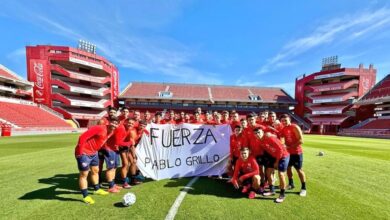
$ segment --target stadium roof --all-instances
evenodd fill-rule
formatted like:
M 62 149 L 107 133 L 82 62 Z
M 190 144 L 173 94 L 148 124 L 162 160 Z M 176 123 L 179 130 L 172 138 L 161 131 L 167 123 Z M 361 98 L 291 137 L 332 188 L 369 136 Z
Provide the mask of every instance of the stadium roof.
M 19 83 L 31 85 L 32 83 L 29 82 L 25 80 L 21 77 L 19 76 L 15 73 L 4 66 L 0 64 L 0 78 L 2 78 L 6 80 L 9 80 L 15 82 L 19 82 Z
M 171 100 L 208 101 L 212 103 L 217 102 L 242 102 L 249 103 L 247 102 L 260 103 L 275 103 L 296 104 L 295 100 L 282 89 L 274 87 L 259 87 L 237 86 L 214 85 L 200 84 L 163 83 L 133 82 L 131 82 L 120 95 L 120 99 L 143 99 L 166 100 Z
M 361 105 L 373 104 L 383 102 L 390 102 L 390 74 L 389 74 L 385 77 L 363 96 L 360 98 L 356 104 Z

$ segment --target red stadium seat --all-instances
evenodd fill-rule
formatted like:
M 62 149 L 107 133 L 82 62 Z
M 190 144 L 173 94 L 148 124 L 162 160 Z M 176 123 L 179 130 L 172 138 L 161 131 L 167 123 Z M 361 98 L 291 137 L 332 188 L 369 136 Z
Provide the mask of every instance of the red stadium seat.
M 37 106 L 4 102 L 0 102 L 0 118 L 1 118 L 7 121 L 20 127 L 65 127 L 69 128 L 71 126 L 62 119 L 45 110 L 42 109 Z

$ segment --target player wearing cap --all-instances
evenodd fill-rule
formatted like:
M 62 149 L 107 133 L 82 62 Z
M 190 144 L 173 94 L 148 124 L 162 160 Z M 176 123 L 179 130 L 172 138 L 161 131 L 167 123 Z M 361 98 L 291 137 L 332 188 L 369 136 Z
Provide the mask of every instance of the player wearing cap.
M 259 173 L 259 168 L 255 159 L 250 155 L 250 151 L 249 147 L 243 146 L 240 150 L 240 157 L 235 164 L 235 168 L 233 176 L 231 181 L 234 187 L 238 190 L 242 185 L 242 193 L 249 193 L 248 198 L 251 199 L 255 198 L 256 194 L 255 192 L 259 187 L 260 178 Z
M 91 170 L 91 179 L 94 189 L 94 194 L 101 195 L 106 195 L 109 193 L 101 189 L 100 190 L 99 179 L 99 166 L 98 168 L 99 162 L 98 151 L 101 149 L 109 137 L 112 136 L 114 130 L 118 125 L 118 119 L 115 117 L 111 117 L 109 120 L 107 125 L 98 125 L 91 127 L 86 131 L 80 135 L 77 145 L 75 149 L 75 155 L 79 171 L 79 185 L 81 192 L 83 196 L 83 201 L 88 204 L 94 204 L 95 202 L 89 194 L 87 189 L 88 185 L 88 175 Z
M 297 172 L 301 182 L 301 187 L 300 196 L 306 196 L 307 192 L 306 191 L 306 177 L 304 172 L 302 168 L 303 162 L 303 149 L 302 151 L 303 137 L 302 132 L 299 126 L 295 124 L 291 123 L 291 119 L 289 115 L 285 114 L 281 116 L 281 123 L 285 126 L 280 133 L 282 138 L 284 141 L 288 151 L 290 154 L 290 159 L 287 171 L 287 175 L 289 180 L 289 184 L 288 188 L 291 189 L 295 188 L 293 180 L 292 167 L 294 167 Z

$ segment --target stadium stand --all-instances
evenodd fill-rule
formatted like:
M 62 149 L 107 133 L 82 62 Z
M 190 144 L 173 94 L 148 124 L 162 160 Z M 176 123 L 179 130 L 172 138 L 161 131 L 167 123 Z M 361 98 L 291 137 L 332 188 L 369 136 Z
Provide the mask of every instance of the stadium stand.
M 383 79 L 379 82 L 370 90 L 362 97 L 360 98 L 356 104 L 358 106 L 357 117 L 363 120 L 361 122 L 347 129 L 342 130 L 337 134 L 348 136 L 360 136 L 373 137 L 390 138 L 390 74 Z
M 341 67 L 341 64 L 337 63 L 337 57 L 332 57 L 323 59 L 323 64 L 320 71 L 308 75 L 304 75 L 296 78 L 295 94 L 295 98 L 298 103 L 295 108 L 295 113 L 311 124 L 311 133 L 330 134 L 336 134 L 340 129 L 349 127 L 357 123 L 358 119 L 354 117 L 357 111 L 354 104 L 361 97 L 374 86 L 376 75 L 376 69 L 371 65 L 365 69 L 361 63 L 358 68 L 351 68 Z
M 36 104 L 32 102 L 33 93 L 32 90 L 33 84 L 23 79 L 15 73 L 0 64 L 0 123 L 4 129 L 4 127 L 11 127 L 13 135 L 14 134 L 22 133 L 27 130 L 31 132 L 44 130 L 49 131 L 68 131 L 73 129 L 59 114 L 52 111 L 52 110 Z
M 32 128 L 70 128 L 69 124 L 67 123 L 56 115 L 52 114 L 32 103 L 30 104 L 25 104 L 5 102 L 0 102 L 0 118 L 9 123 L 13 124 L 17 128 L 25 128 L 23 127 Z

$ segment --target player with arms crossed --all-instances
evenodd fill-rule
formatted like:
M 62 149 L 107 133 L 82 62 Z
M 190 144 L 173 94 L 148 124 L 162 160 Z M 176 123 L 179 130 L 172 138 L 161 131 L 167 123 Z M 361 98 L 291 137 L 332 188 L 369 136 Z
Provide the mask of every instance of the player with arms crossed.
M 290 159 L 287 171 L 287 175 L 289 180 L 289 184 L 288 189 L 292 189 L 295 187 L 293 181 L 292 166 L 296 169 L 301 182 L 301 190 L 299 194 L 301 196 L 306 196 L 306 179 L 305 174 L 302 168 L 303 162 L 303 149 L 302 151 L 303 137 L 302 132 L 299 126 L 295 124 L 291 123 L 291 119 L 289 115 L 285 114 L 281 116 L 281 122 L 284 127 L 280 132 L 281 138 L 283 138 L 288 151 L 290 154 Z
M 100 190 L 99 179 L 99 166 L 98 168 L 99 163 L 98 152 L 103 146 L 107 140 L 113 133 L 119 122 L 117 118 L 113 116 L 109 120 L 107 125 L 97 125 L 90 128 L 87 131 L 80 135 L 78 143 L 75 149 L 75 156 L 77 161 L 79 172 L 79 185 L 81 192 L 83 196 L 83 201 L 88 204 L 93 204 L 96 202 L 88 194 L 88 180 L 87 180 L 90 169 L 91 171 L 91 179 L 94 189 L 94 194 L 101 195 L 106 195 L 109 193 L 101 189 Z
M 232 183 L 235 188 L 238 189 L 242 186 L 242 193 L 246 193 L 249 191 L 248 199 L 254 199 L 256 195 L 255 191 L 259 189 L 260 180 L 259 171 L 259 167 L 254 157 L 250 156 L 250 150 L 248 146 L 243 146 L 240 150 L 240 157 L 237 161 L 235 165 L 234 173 L 232 179 Z

